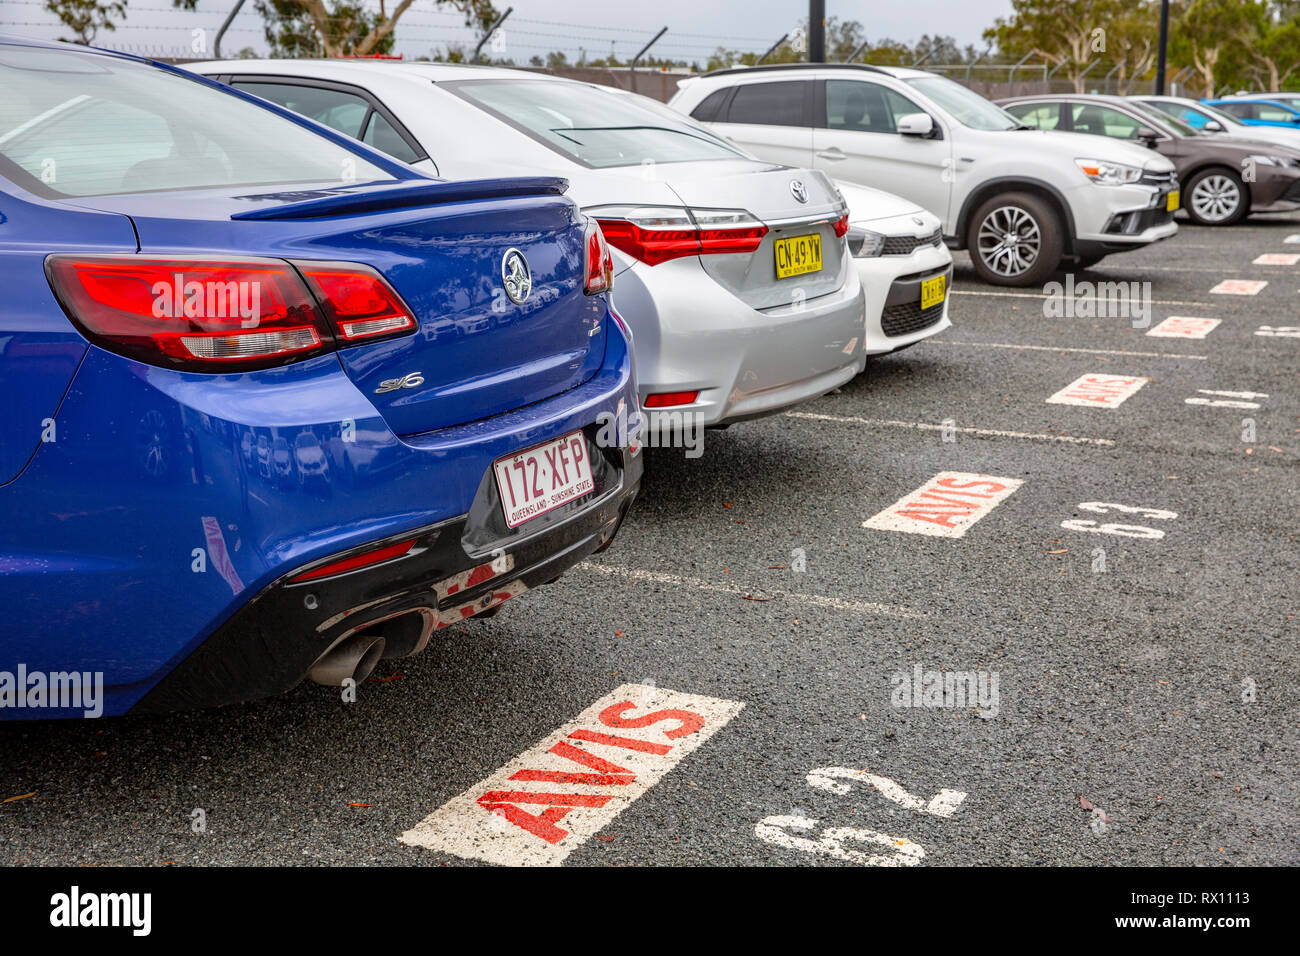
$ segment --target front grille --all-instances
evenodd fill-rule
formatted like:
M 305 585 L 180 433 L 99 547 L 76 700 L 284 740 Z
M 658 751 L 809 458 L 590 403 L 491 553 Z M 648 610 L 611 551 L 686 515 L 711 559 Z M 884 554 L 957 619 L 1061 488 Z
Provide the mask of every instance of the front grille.
M 941 320 L 945 303 L 940 303 L 923 310 L 918 301 L 886 306 L 882 314 L 882 330 L 885 335 L 891 337 L 904 335 L 916 332 L 935 324 Z
M 1171 185 L 1176 182 L 1176 171 L 1159 172 L 1148 170 L 1144 170 L 1141 176 L 1140 183 L 1147 185 L 1162 186 Z
M 1107 234 L 1126 235 L 1136 235 L 1154 226 L 1161 225 L 1173 219 L 1174 213 L 1166 209 L 1162 198 L 1161 205 L 1155 208 L 1135 211 L 1114 215 L 1104 230 Z
M 918 248 L 925 246 L 939 246 L 942 242 L 942 229 L 936 229 L 933 233 L 923 237 L 907 236 L 894 236 L 886 237 L 883 244 L 882 256 L 909 255 Z
M 1288 202 L 1300 202 L 1300 178 L 1290 184 L 1281 199 Z

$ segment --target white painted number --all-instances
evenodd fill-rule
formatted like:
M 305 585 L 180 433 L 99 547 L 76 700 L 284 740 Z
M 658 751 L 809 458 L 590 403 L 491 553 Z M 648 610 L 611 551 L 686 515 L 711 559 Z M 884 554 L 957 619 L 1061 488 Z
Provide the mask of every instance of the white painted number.
M 807 782 L 811 787 L 840 795 L 846 795 L 851 789 L 850 784 L 838 782 L 839 779 L 858 780 L 868 784 L 886 798 L 908 809 L 944 817 L 952 816 L 967 794 L 959 790 L 942 789 L 928 802 L 909 793 L 889 778 L 850 768 L 836 767 L 814 769 L 807 776 Z
M 1104 502 L 1085 502 L 1078 505 L 1078 509 L 1094 513 L 1105 514 L 1113 511 L 1128 514 L 1134 514 L 1153 520 L 1169 520 L 1178 517 L 1176 512 L 1158 509 Z
M 1202 395 L 1221 396 L 1222 398 L 1210 399 L 1195 397 L 1185 399 L 1185 404 L 1218 407 L 1224 407 L 1246 409 L 1257 409 L 1261 407 L 1259 403 L 1252 401 L 1242 401 L 1243 399 L 1268 398 L 1267 393 L 1242 392 L 1215 390 L 1198 389 L 1198 393 Z
M 816 837 L 794 835 L 789 831 L 812 832 L 819 821 L 796 815 L 777 815 L 763 818 L 755 825 L 755 835 L 763 841 L 792 850 L 821 855 L 866 866 L 916 866 L 926 856 L 923 847 L 905 838 L 895 837 L 870 829 L 846 827 L 827 827 Z M 805 779 L 811 787 L 841 796 L 849 794 L 853 787 L 845 781 L 862 781 L 888 799 L 907 809 L 946 818 L 955 812 L 968 794 L 962 790 L 942 789 L 928 801 L 909 793 L 891 779 L 862 770 L 840 767 L 825 767 L 811 770 Z M 888 848 L 889 853 L 873 852 L 845 847 L 852 842 L 875 848 Z
M 784 848 L 822 855 L 866 866 L 916 866 L 925 855 L 922 847 L 904 838 L 896 838 L 873 830 L 845 827 L 835 827 L 823 829 L 818 839 L 794 836 L 788 830 L 811 831 L 818 821 L 798 816 L 768 816 L 755 825 L 755 834 L 759 839 Z M 847 848 L 843 845 L 850 841 L 889 849 L 889 853 L 872 853 Z
M 1165 531 L 1146 526 L 1116 523 L 1099 524 L 1091 519 L 1070 519 L 1062 522 L 1060 526 L 1066 530 L 1104 534 L 1149 540 L 1159 540 L 1165 536 Z M 1160 509 L 1106 502 L 1084 502 L 1077 506 L 1078 510 L 1100 514 L 1118 513 L 1135 515 L 1150 520 L 1171 520 L 1177 518 L 1177 512 Z

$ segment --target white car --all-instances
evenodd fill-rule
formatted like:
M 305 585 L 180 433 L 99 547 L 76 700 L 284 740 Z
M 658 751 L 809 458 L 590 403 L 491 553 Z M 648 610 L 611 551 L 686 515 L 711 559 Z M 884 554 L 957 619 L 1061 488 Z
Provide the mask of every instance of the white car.
M 1168 96 L 1142 95 L 1132 95 L 1129 97 L 1175 119 L 1180 120 L 1200 132 L 1215 133 L 1233 138 L 1293 147 L 1300 146 L 1300 140 L 1295 131 L 1284 128 L 1245 124 L 1235 117 L 1217 107 L 1188 98 Z
M 953 81 L 921 70 L 841 64 L 797 64 L 724 70 L 685 79 L 669 105 L 763 158 L 823 170 L 836 179 L 877 187 L 915 202 L 939 217 L 949 246 L 969 249 L 975 269 L 984 280 L 1005 285 L 1038 285 L 1068 257 L 1086 266 L 1109 254 L 1140 248 L 1174 235 L 1178 193 L 1173 163 L 1139 145 L 1092 137 L 1028 129 L 989 101 Z
M 850 208 L 848 243 L 866 297 L 865 350 L 869 357 L 898 351 L 952 327 L 948 306 L 952 271 L 952 254 L 943 242 L 940 218 L 910 201 L 879 190 L 842 181 L 836 181 Z
M 238 60 L 191 64 L 186 67 L 310 117 L 447 180 L 549 173 L 569 180 L 569 195 L 600 225 L 615 254 L 613 307 L 632 330 L 642 405 L 654 428 L 726 424 L 773 413 L 828 392 L 853 378 L 865 366 L 862 286 L 847 253 L 848 209 L 825 173 L 761 161 L 659 103 L 596 85 L 523 71 L 463 65 L 381 61 Z

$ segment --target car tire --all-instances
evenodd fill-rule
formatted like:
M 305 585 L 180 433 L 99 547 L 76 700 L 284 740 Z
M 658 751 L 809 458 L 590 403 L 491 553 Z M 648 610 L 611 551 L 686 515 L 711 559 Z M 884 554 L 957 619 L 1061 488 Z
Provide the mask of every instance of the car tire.
M 967 227 L 967 246 L 975 269 L 980 278 L 989 283 L 1006 286 L 1030 286 L 1040 284 L 1060 266 L 1065 243 L 1061 217 L 1048 202 L 1033 194 L 1010 192 L 993 196 L 981 203 L 972 216 Z M 1002 238 L 1011 235 L 1019 237 L 1014 245 L 1009 246 Z
M 1232 169 L 1225 167 L 1212 167 L 1198 171 L 1188 180 L 1182 190 L 1184 207 L 1191 221 L 1199 225 L 1210 226 L 1223 226 L 1232 225 L 1244 219 L 1249 212 L 1250 200 L 1247 188 L 1239 175 Z

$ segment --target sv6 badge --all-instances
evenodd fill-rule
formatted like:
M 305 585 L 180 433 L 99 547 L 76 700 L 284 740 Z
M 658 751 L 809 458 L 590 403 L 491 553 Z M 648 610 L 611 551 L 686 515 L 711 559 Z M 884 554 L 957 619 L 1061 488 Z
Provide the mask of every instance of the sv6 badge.
M 400 378 L 384 380 L 375 391 L 375 394 L 382 394 L 401 389 L 418 387 L 425 382 L 421 371 L 414 371 Z

